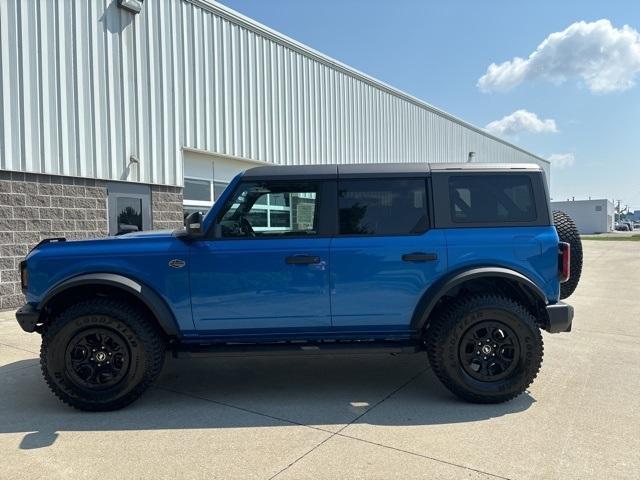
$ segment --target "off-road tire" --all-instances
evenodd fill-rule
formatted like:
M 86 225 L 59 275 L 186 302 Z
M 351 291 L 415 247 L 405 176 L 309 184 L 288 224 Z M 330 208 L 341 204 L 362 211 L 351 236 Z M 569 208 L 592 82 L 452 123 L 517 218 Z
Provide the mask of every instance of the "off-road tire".
M 553 212 L 553 219 L 561 242 L 565 242 L 570 244 L 570 277 L 568 281 L 561 283 L 560 290 L 560 299 L 568 298 L 574 292 L 578 285 L 580 279 L 583 263 L 583 253 L 580 235 L 576 226 L 572 219 L 565 212 L 557 210 Z
M 166 343 L 160 331 L 144 313 L 131 304 L 117 298 L 100 297 L 82 301 L 64 310 L 51 322 L 43 333 L 40 357 L 41 368 L 46 382 L 55 395 L 65 403 L 77 409 L 91 411 L 106 411 L 119 409 L 135 401 L 148 388 L 161 372 L 165 357 Z M 85 332 L 111 332 L 128 353 L 127 367 L 120 380 L 108 387 L 81 385 L 70 363 L 69 350 L 72 346 L 73 341 Z
M 436 313 L 426 332 L 426 344 L 429 360 L 433 371 L 442 383 L 453 393 L 464 400 L 476 403 L 501 403 L 512 399 L 524 392 L 536 377 L 541 365 L 543 356 L 543 342 L 540 330 L 535 319 L 524 306 L 513 300 L 500 295 L 473 295 L 450 301 Z M 492 381 L 481 381 L 471 376 L 463 365 L 464 361 L 460 351 L 463 340 L 476 326 L 481 326 L 485 322 L 493 322 L 502 325 L 513 333 L 519 345 L 518 354 L 514 355 L 512 371 L 504 370 L 505 377 Z

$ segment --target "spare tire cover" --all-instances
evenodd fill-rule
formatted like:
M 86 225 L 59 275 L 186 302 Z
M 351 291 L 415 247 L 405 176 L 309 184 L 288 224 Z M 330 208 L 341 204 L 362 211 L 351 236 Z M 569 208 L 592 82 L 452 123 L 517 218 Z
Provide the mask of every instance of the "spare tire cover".
M 561 284 L 560 299 L 568 298 L 574 292 L 578 285 L 581 275 L 583 260 L 583 253 L 580 235 L 576 226 L 571 217 L 564 212 L 555 210 L 553 214 L 554 223 L 561 242 L 565 242 L 570 244 L 570 277 L 568 281 Z

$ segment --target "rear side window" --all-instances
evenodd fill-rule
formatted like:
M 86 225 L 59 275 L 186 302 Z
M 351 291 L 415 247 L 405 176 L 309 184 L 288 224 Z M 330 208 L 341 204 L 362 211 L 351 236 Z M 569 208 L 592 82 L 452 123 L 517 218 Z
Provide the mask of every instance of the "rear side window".
M 343 180 L 338 183 L 339 230 L 341 235 L 406 235 L 422 233 L 427 230 L 428 222 L 426 196 L 426 179 L 358 179 L 356 180 Z
M 489 223 L 534 222 L 537 218 L 533 189 L 530 177 L 525 175 L 465 175 L 449 177 L 449 191 L 451 214 L 451 218 L 454 223 Z

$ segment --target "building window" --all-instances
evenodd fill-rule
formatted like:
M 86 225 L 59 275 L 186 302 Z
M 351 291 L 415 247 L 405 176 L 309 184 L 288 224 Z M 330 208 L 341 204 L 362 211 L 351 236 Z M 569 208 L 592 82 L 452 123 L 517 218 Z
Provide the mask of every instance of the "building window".
M 142 219 L 142 201 L 140 198 L 124 197 L 119 197 L 116 199 L 117 219 L 117 234 L 141 231 L 143 230 Z
M 601 212 L 602 210 L 602 206 L 600 205 L 596 205 L 595 207 L 595 211 L 597 212 Z
M 410 179 L 366 180 L 340 180 L 338 187 L 339 217 L 340 235 L 405 235 L 421 233 L 427 230 L 428 222 L 426 199 L 426 183 L 424 179 Z
M 213 186 L 214 202 L 217 201 L 229 184 L 224 182 L 214 181 Z
M 184 178 L 184 185 L 183 196 L 186 201 L 196 201 L 211 202 L 212 192 L 212 185 L 210 181 L 190 178 Z
M 150 188 L 148 185 L 113 182 L 108 184 L 107 190 L 108 200 L 108 209 L 109 231 L 109 235 L 119 235 L 151 229 Z

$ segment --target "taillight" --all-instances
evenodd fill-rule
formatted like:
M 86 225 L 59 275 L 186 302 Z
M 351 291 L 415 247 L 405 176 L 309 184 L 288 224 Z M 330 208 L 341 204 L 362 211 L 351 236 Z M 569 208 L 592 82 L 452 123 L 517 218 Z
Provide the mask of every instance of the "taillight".
M 560 283 L 565 282 L 569 280 L 570 276 L 570 243 L 560 242 L 559 245 L 559 271 Z

